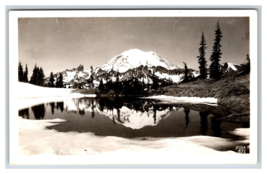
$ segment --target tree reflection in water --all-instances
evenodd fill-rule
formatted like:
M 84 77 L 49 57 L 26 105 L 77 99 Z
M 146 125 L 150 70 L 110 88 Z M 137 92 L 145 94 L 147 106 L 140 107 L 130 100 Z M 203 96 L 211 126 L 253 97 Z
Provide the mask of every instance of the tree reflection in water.
M 154 115 L 153 114 L 154 124 L 156 124 L 156 113 L 159 108 L 158 105 L 153 105 L 153 109 Z
M 62 113 L 64 109 L 64 102 L 58 102 L 56 103 L 57 107 L 56 106 L 57 110 L 59 109 Z
M 29 119 L 29 108 L 25 109 L 19 110 L 19 116 L 23 117 L 21 118 L 25 118 Z
M 80 116 L 84 116 L 85 114 L 85 110 L 79 109 L 79 114 Z
M 184 107 L 185 119 L 185 124 L 186 124 L 184 129 L 186 129 L 188 126 L 190 121 L 189 118 L 190 109 L 188 107 Z
M 95 115 L 94 107 L 95 109 L 94 101 L 93 99 L 91 103 L 92 115 L 91 113 L 92 117 L 93 119 Z
M 51 112 L 53 115 L 54 113 L 55 103 L 53 101 L 51 104 L 50 102 Z
M 211 123 L 211 130 L 213 131 L 212 136 L 221 137 L 221 129 L 222 131 L 221 126 L 221 122 L 218 118 L 214 117 L 211 117 L 211 121 L 210 119 Z
M 45 115 L 45 110 L 46 112 L 45 107 L 45 106 L 46 105 L 43 104 L 39 105 L 31 107 L 32 111 L 34 115 L 35 119 L 39 120 L 44 119 Z
M 221 137 L 229 136 L 227 132 L 239 126 L 231 124 L 226 126 L 218 118 L 219 115 L 213 114 L 216 112 L 221 110 L 214 107 L 191 104 L 177 104 L 161 102 L 156 100 L 152 100 L 115 98 L 85 98 L 73 99 L 69 98 L 61 102 L 43 104 L 31 107 L 31 109 L 24 109 L 19 111 L 19 115 L 25 118 L 29 118 L 29 114 L 31 114 L 30 119 L 53 119 L 58 118 L 68 120 L 65 122 L 61 122 L 57 125 L 52 126 L 48 126 L 48 129 L 52 129 L 64 132 L 72 131 L 81 132 L 92 132 L 102 136 L 113 136 L 130 137 L 130 138 L 146 136 L 157 137 L 172 137 L 202 135 Z M 45 112 L 47 108 L 49 112 Z
M 208 125 L 209 127 L 207 117 L 209 114 L 210 113 L 200 112 L 199 111 L 200 119 L 200 128 L 199 126 L 200 134 L 203 135 L 207 135 Z

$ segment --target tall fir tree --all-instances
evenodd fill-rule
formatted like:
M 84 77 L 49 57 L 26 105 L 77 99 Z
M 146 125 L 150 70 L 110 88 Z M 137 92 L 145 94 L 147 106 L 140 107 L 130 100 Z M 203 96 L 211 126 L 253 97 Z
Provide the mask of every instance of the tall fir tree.
M 37 72 L 35 72 L 36 76 L 35 74 L 36 81 L 36 85 L 40 86 L 40 82 L 41 84 L 40 79 L 40 68 L 38 67 L 37 66 L 35 71 Z
M 50 74 L 49 85 L 49 87 L 54 87 L 54 76 L 52 71 Z
M 27 63 L 25 69 L 25 70 L 23 74 L 23 80 L 24 82 L 28 82 L 28 72 Z
M 36 85 L 37 85 L 37 65 L 35 64 L 32 75 L 30 79 L 30 83 Z
M 117 69 L 116 75 L 115 88 L 113 89 L 119 92 L 121 92 L 121 88 L 122 88 L 121 84 L 119 80 L 119 72 Z
M 153 69 L 153 73 L 152 77 L 153 83 L 151 88 L 157 90 L 159 86 L 158 81 L 155 75 L 155 71 Z
M 59 76 L 57 77 L 56 86 L 58 88 L 63 88 L 63 77 L 62 73 L 59 73 Z
M 22 82 L 24 81 L 23 74 L 23 68 L 21 62 L 19 62 L 18 67 L 18 79 L 21 83 Z
M 203 31 L 202 33 L 200 45 L 199 52 L 199 56 L 197 56 L 199 65 L 200 78 L 203 79 L 207 78 L 207 62 L 205 58 L 205 51 L 207 48 L 206 46 L 206 42 Z
M 104 89 L 104 87 L 103 80 L 101 78 L 99 86 L 98 87 L 98 88 L 100 91 Z
M 217 28 L 215 32 L 215 36 L 213 48 L 212 54 L 210 58 L 211 63 L 210 66 L 210 78 L 219 78 L 221 74 L 220 69 L 220 62 L 219 64 L 221 57 L 222 53 L 221 51 L 221 47 L 222 47 L 220 43 L 221 42 L 222 34 L 219 24 L 219 21 L 217 24 Z
M 119 73 L 117 69 L 116 76 L 116 83 L 119 83 Z
M 92 65 L 90 68 L 90 76 L 88 80 L 87 81 L 88 85 L 89 83 L 89 87 L 94 87 L 94 82 L 93 84 L 94 80 L 94 71 Z
M 42 86 L 43 86 L 44 82 L 44 78 L 45 76 L 42 68 L 40 68 L 38 74 L 38 80 L 39 84 L 37 85 Z
M 187 64 L 184 62 L 183 61 L 184 65 L 184 78 L 183 82 L 187 82 L 188 80 L 188 71 Z
M 248 61 L 246 65 L 245 66 L 245 73 L 249 73 L 250 71 L 250 58 L 248 54 L 247 55 L 246 60 Z
M 92 80 L 91 86 L 94 87 L 94 82 L 93 84 L 94 80 L 94 73 L 93 66 L 90 67 L 91 71 L 91 82 Z

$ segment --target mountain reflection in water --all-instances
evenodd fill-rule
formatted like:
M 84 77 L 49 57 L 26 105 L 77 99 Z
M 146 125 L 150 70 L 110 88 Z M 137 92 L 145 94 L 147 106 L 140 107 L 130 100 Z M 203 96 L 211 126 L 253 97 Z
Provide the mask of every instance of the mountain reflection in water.
M 216 106 L 212 106 L 197 104 L 167 104 L 166 102 L 162 103 L 156 100 L 150 100 L 123 98 L 67 98 L 62 102 L 54 102 L 33 106 L 29 109 L 24 109 L 19 111 L 19 115 L 27 119 L 51 119 L 60 118 L 67 121 L 59 123 L 57 125 L 46 127 L 49 129 L 53 129 L 62 132 L 91 132 L 101 136 L 113 136 L 133 138 L 140 137 L 176 137 L 200 135 L 206 135 L 238 139 L 239 137 L 235 137 L 227 132 L 234 130 L 235 128 L 246 127 L 245 125 L 234 123 L 223 122 L 217 118 L 230 113 L 230 112 L 223 108 Z

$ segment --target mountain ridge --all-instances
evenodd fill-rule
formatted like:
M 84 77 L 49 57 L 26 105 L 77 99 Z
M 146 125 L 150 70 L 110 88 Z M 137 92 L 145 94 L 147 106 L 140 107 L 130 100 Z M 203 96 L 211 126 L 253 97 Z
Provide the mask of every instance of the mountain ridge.
M 83 65 L 79 65 L 77 68 L 69 69 L 54 74 L 55 83 L 59 73 L 63 73 L 63 83 L 65 87 L 67 85 L 72 88 L 83 87 L 88 87 L 87 80 L 93 75 L 94 79 L 93 83 L 96 88 L 99 84 L 101 79 L 105 85 L 108 79 L 116 82 L 116 75 L 121 82 L 129 80 L 135 78 L 147 84 L 153 84 L 153 73 L 160 83 L 166 81 L 174 83 L 172 84 L 177 84 L 183 81 L 184 75 L 184 69 L 177 65 L 169 63 L 168 61 L 160 56 L 156 53 L 152 51 L 144 52 L 138 49 L 130 49 L 114 57 L 105 64 L 100 67 L 97 67 L 91 75 L 91 69 L 85 70 Z M 237 70 L 241 65 L 228 62 L 221 64 L 222 71 L 225 73 Z M 195 78 L 199 76 L 199 71 L 188 68 L 188 75 L 189 79 Z M 47 85 L 49 81 L 49 76 L 45 80 L 45 85 Z

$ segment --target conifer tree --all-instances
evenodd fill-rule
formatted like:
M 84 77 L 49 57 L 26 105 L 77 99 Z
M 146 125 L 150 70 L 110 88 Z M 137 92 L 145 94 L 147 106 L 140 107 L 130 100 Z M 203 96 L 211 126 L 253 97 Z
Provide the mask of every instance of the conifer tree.
M 93 66 L 91 66 L 91 86 L 94 87 L 94 82 L 93 84 L 94 78 L 94 73 Z
M 25 70 L 23 74 L 23 80 L 24 82 L 28 82 L 28 72 L 27 63 L 25 69 Z
M 59 73 L 59 75 L 56 82 L 56 87 L 59 88 L 63 88 L 63 77 L 62 73 Z
M 116 83 L 119 83 L 119 73 L 117 69 L 116 76 Z
M 221 74 L 220 71 L 220 62 L 219 64 L 221 57 L 222 53 L 221 52 L 221 46 L 220 41 L 221 43 L 222 33 L 220 29 L 219 22 L 217 24 L 217 28 L 215 32 L 215 36 L 213 48 L 212 54 L 210 58 L 211 63 L 210 66 L 210 78 L 219 78 Z
M 184 62 L 183 61 L 184 65 L 184 78 L 183 82 L 187 82 L 188 80 L 188 71 L 187 64 Z
M 94 78 L 94 71 L 92 65 L 90 69 L 90 74 L 91 74 L 88 80 L 87 79 L 87 83 L 89 84 L 89 87 L 94 87 L 94 82 L 93 84 Z
M 30 81 L 31 84 L 37 85 L 37 65 L 35 64 L 32 75 Z
M 248 53 L 246 59 L 248 61 L 246 65 L 245 63 L 245 73 L 249 73 L 250 71 L 250 59 Z
M 197 56 L 199 65 L 199 69 L 200 75 L 199 77 L 202 79 L 205 79 L 207 76 L 207 62 L 205 58 L 205 50 L 207 49 L 206 44 L 206 42 L 203 31 L 202 33 L 200 45 L 199 52 L 199 56 Z
M 155 75 L 155 71 L 153 71 L 153 73 L 152 77 L 153 83 L 151 88 L 157 90 L 159 86 L 158 82 Z
M 24 81 L 23 76 L 23 68 L 21 64 L 21 62 L 19 62 L 18 67 L 18 79 L 21 83 L 22 82 Z
M 51 72 L 50 77 L 49 83 L 49 87 L 54 87 L 54 79 L 53 72 Z
M 39 67 L 36 67 L 35 72 L 35 78 L 36 80 L 35 81 L 37 82 L 34 84 L 40 86 L 40 82 L 41 84 L 40 79 L 40 71 Z
M 43 86 L 45 74 L 44 76 L 44 73 L 42 68 L 39 69 L 38 67 L 39 71 L 38 72 L 38 84 L 39 86 Z
M 103 80 L 101 78 L 100 83 L 98 87 L 100 91 L 104 89 L 104 87 Z
M 121 92 L 121 84 L 119 80 L 119 73 L 117 69 L 116 76 L 115 86 L 114 90 Z

